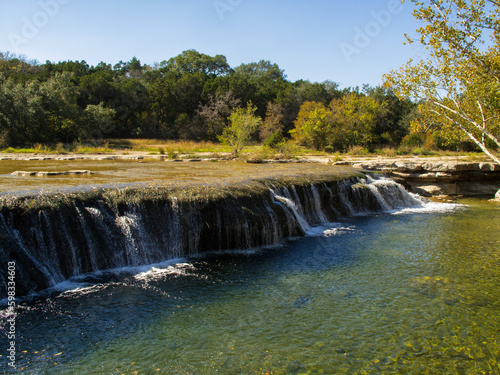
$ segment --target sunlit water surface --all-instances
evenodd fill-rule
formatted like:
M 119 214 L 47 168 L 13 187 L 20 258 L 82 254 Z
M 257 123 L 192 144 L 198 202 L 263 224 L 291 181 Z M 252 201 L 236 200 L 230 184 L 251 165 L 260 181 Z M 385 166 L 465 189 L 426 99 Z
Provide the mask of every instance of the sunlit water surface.
M 434 374 L 500 374 L 500 205 L 480 200 L 465 200 L 466 207 L 437 205 L 431 210 L 355 217 L 313 232 L 309 237 L 291 240 L 279 247 L 245 252 L 224 253 L 141 270 L 92 276 L 83 281 L 96 283 L 78 291 L 68 292 L 19 306 L 17 318 L 17 372 L 7 367 L 5 336 L 1 343 L 1 370 L 7 373 L 40 374 Z

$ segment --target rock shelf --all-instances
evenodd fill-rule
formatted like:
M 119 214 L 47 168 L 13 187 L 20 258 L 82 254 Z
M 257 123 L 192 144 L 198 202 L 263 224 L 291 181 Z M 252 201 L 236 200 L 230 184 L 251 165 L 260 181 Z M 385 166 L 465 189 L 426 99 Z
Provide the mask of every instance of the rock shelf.
M 378 161 L 354 162 L 349 164 L 358 169 L 383 172 L 391 176 L 404 180 L 413 191 L 426 196 L 449 195 L 482 196 L 495 195 L 500 186 L 500 165 L 491 162 L 441 161 L 434 161 L 376 160 Z

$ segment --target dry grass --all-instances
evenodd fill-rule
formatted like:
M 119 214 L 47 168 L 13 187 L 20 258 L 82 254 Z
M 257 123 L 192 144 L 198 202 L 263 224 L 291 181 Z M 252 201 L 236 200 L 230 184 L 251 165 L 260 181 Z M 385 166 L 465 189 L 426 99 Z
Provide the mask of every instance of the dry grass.
M 9 147 L 4 149 L 0 152 L 9 153 L 23 153 L 46 154 L 66 154 L 70 153 L 79 154 L 103 154 L 119 152 L 127 152 L 138 151 L 162 154 L 181 153 L 185 154 L 194 153 L 225 153 L 231 151 L 229 147 L 222 145 L 210 142 L 178 141 L 149 139 L 111 139 L 89 143 L 81 143 L 49 145 L 34 144 L 32 147 L 18 148 Z
M 140 152 L 155 155 L 165 155 L 171 158 L 176 158 L 181 155 L 191 155 L 194 159 L 202 154 L 209 157 L 224 157 L 231 152 L 231 147 L 211 142 L 178 141 L 155 139 L 109 139 L 88 143 L 59 144 L 47 145 L 36 144 L 31 147 L 21 148 L 6 148 L 0 151 L 4 153 L 29 154 L 126 154 L 134 152 Z M 340 160 L 352 157 L 371 157 L 378 156 L 394 158 L 419 156 L 424 157 L 466 157 L 472 161 L 489 161 L 483 153 L 428 150 L 424 147 L 400 147 L 396 149 L 390 147 L 380 148 L 371 153 L 367 149 L 360 146 L 353 147 L 346 153 L 331 153 L 310 149 L 297 145 L 292 142 L 286 142 L 278 148 L 272 149 L 266 146 L 258 144 L 249 145 L 244 148 L 241 159 L 245 160 L 274 159 L 291 159 L 302 156 L 324 156 Z
M 110 148 L 132 151 L 140 151 L 155 152 L 167 154 L 172 153 L 206 153 L 229 152 L 231 151 L 230 147 L 211 142 L 180 141 L 149 139 L 112 139 L 108 140 Z

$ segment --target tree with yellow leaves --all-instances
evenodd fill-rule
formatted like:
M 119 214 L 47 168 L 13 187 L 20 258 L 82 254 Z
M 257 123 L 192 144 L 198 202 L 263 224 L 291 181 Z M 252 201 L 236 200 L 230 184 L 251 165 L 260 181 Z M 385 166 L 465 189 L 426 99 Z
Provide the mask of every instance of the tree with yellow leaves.
M 295 128 L 290 131 L 295 141 L 300 144 L 308 147 L 312 147 L 318 150 L 323 150 L 329 143 L 329 139 L 335 125 L 333 120 L 331 111 L 325 107 L 322 103 L 314 102 L 305 102 L 301 107 L 297 118 L 295 122 Z
M 500 159 L 496 150 L 500 147 L 500 2 L 496 0 L 411 0 L 415 5 L 414 17 L 425 25 L 417 30 L 420 35 L 419 42 L 424 45 L 429 55 L 427 59 L 416 62 L 411 60 L 398 71 L 393 71 L 385 77 L 387 86 L 393 88 L 398 96 L 422 100 L 425 104 L 420 107 L 425 117 L 440 124 L 442 133 L 450 136 L 458 130 L 469 139 L 495 162 L 500 164 Z M 413 39 L 407 36 L 408 43 L 416 43 Z

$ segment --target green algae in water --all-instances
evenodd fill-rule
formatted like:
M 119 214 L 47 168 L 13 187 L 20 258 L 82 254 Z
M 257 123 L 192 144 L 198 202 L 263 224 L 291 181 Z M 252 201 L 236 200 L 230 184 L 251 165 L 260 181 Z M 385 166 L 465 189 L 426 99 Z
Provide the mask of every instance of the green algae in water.
M 19 350 L 27 350 L 18 359 L 26 373 L 67 374 L 216 374 L 397 374 L 404 373 L 427 374 L 500 374 L 500 231 L 500 205 L 478 200 L 465 200 L 469 208 L 456 212 L 358 217 L 343 221 L 329 237 L 309 237 L 288 242 L 285 246 L 242 254 L 222 254 L 96 287 L 94 292 L 69 294 L 43 302 L 18 315 Z

